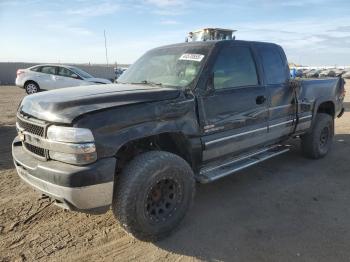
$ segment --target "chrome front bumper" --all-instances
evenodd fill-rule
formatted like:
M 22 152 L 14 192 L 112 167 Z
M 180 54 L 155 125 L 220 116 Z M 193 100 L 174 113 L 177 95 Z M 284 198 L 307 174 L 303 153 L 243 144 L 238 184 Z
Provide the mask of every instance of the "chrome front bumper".
M 57 205 L 67 209 L 88 212 L 100 212 L 96 210 L 102 210 L 107 211 L 112 202 L 115 166 L 116 162 L 115 158 L 102 159 L 92 164 L 85 166 L 76 166 L 55 161 L 41 161 L 35 158 L 25 151 L 19 141 L 16 138 L 12 147 L 12 153 L 17 172 L 21 179 L 38 191 L 54 199 Z

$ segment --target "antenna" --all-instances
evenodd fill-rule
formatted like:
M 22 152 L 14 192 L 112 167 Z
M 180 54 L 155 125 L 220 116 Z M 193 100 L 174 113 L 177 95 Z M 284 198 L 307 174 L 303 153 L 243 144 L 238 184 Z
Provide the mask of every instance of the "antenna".
M 107 44 L 106 37 L 106 32 L 104 29 L 104 33 L 105 47 L 105 52 L 106 58 L 107 68 L 109 64 L 108 61 Z

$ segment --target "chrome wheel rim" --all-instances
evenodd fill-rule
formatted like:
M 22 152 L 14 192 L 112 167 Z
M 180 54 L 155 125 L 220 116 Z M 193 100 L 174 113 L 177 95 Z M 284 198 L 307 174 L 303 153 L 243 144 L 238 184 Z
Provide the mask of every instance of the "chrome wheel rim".
M 31 83 L 27 85 L 26 88 L 28 94 L 32 94 L 37 92 L 37 86 L 34 84 Z

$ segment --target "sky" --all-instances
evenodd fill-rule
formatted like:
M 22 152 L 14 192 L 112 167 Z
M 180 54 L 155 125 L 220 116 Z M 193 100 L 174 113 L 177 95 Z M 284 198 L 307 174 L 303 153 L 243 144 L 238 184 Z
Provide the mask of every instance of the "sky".
M 350 65 L 350 0 L 249 0 L 229 1 L 213 0 L 209 1 L 189 0 L 48 0 L 0 0 L 0 61 L 64 63 L 106 63 L 104 34 L 106 30 L 109 63 L 132 63 L 146 51 L 155 47 L 168 44 L 183 42 L 189 31 L 205 27 L 217 27 L 237 29 L 236 39 L 275 42 L 285 49 L 289 62 L 311 66 L 334 65 Z

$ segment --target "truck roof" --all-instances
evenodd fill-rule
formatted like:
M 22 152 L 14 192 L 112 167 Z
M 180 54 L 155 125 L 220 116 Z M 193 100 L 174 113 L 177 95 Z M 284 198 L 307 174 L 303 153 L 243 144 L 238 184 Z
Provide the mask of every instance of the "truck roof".
M 202 41 L 186 42 L 178 43 L 169 45 L 161 46 L 154 49 L 162 48 L 181 47 L 189 46 L 208 47 L 212 47 L 216 45 L 228 45 L 233 43 L 238 44 L 242 44 L 242 43 L 246 44 L 248 43 L 258 45 L 271 45 L 281 47 L 277 44 L 273 43 L 256 41 L 238 40 L 212 40 L 208 41 Z

